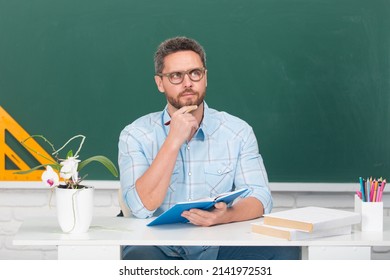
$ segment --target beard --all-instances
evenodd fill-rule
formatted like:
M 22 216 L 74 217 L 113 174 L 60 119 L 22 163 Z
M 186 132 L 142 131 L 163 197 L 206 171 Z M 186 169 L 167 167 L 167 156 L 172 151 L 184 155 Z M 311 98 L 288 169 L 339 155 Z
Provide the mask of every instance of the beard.
M 179 109 L 185 106 L 197 105 L 198 106 L 203 103 L 206 93 L 205 91 L 201 93 L 197 91 L 195 91 L 191 89 L 187 89 L 179 94 L 176 98 L 168 96 L 169 95 L 165 94 L 166 97 L 168 102 L 175 108 L 178 110 Z M 194 100 L 181 101 L 181 96 L 182 98 L 185 93 L 191 93 L 195 95 L 196 95 L 196 99 Z

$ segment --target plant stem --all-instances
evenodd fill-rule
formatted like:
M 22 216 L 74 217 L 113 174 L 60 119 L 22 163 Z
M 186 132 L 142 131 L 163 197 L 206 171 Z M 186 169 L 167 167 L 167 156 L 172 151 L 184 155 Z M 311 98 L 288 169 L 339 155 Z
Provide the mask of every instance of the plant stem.
M 83 135 L 77 135 L 75 136 L 74 136 L 67 141 L 62 147 L 54 152 L 55 153 L 57 154 L 63 149 L 73 140 L 77 138 L 82 138 L 81 142 L 77 151 L 74 155 L 74 157 L 78 157 L 77 156 L 80 151 L 82 147 L 86 137 Z
M 28 146 L 25 142 L 31 138 L 41 138 L 52 147 L 53 151 L 55 151 L 55 149 L 52 143 L 45 138 L 44 136 L 40 135 L 34 135 L 30 136 L 24 140 L 20 142 L 26 149 L 30 150 L 40 156 L 49 161 L 53 163 L 57 163 L 56 162 L 49 158 L 48 158 L 34 149 Z

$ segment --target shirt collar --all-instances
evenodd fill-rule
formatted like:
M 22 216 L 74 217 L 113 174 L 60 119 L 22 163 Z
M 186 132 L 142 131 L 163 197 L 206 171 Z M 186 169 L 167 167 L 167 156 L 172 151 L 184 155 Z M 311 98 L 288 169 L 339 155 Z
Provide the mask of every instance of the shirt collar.
M 170 121 L 171 119 L 171 118 L 168 112 L 167 108 L 168 106 L 166 105 L 162 113 L 162 126 L 164 127 L 166 123 Z M 168 126 L 167 124 L 166 126 Z
M 221 120 L 220 119 L 215 117 L 214 114 L 214 110 L 210 109 L 206 103 L 205 101 L 204 103 L 204 114 L 202 122 L 201 127 L 205 135 L 209 136 L 216 131 L 221 124 Z

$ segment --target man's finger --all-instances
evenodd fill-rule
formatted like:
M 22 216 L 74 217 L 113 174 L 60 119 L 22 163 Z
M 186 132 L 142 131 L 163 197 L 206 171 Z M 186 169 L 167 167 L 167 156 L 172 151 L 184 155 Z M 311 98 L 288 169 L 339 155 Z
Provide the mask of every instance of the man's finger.
M 192 105 L 190 106 L 184 106 L 175 112 L 174 114 L 183 114 L 191 112 L 197 109 L 199 107 L 196 105 Z
M 187 106 L 187 108 L 186 108 L 184 113 L 189 113 L 197 109 L 199 107 L 196 105 L 190 105 L 192 106 Z

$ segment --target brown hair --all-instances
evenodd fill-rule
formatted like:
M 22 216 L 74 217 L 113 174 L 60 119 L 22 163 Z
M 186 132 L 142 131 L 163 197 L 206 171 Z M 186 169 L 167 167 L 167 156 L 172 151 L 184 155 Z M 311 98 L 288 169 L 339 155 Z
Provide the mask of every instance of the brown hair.
M 161 73 L 164 67 L 164 58 L 168 55 L 180 51 L 186 51 L 188 50 L 193 51 L 199 55 L 203 64 L 203 67 L 206 67 L 206 55 L 204 49 L 196 40 L 185 37 L 176 37 L 172 38 L 166 40 L 159 45 L 155 54 L 154 59 L 155 73 Z

